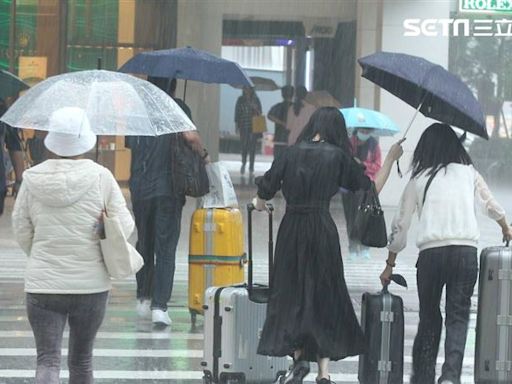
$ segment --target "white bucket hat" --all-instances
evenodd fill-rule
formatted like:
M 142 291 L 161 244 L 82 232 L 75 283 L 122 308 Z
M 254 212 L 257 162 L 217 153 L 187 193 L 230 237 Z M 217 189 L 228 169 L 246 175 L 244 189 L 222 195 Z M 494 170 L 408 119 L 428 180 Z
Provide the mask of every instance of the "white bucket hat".
M 89 120 L 84 110 L 76 107 L 64 107 L 53 112 L 50 118 L 49 125 L 50 131 L 44 141 L 46 148 L 57 155 L 63 157 L 72 157 L 81 155 L 89 151 L 95 146 L 97 138 L 95 134 L 91 131 Z M 71 133 L 63 133 L 68 131 Z

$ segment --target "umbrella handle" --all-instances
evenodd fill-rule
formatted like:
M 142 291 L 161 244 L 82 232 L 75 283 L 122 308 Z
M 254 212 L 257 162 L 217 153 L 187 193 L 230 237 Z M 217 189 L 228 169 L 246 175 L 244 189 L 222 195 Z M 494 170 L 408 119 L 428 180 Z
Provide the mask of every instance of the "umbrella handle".
M 425 100 L 425 97 L 423 97 L 423 99 L 420 103 L 416 109 L 414 114 L 411 120 L 410 121 L 408 126 L 404 133 L 403 138 L 407 138 L 406 137 L 415 119 Z M 400 178 L 404 177 L 403 176 L 403 175 L 400 168 L 399 161 L 398 159 L 397 162 L 397 171 Z

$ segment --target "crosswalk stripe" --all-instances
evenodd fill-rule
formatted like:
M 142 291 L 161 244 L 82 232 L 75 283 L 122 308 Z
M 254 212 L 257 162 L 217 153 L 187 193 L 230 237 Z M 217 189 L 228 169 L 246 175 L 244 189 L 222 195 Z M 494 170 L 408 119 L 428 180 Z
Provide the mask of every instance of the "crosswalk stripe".
M 130 340 L 132 339 L 145 340 L 203 340 L 204 338 L 203 334 L 168 332 L 169 331 L 155 332 L 107 332 L 101 331 L 97 333 L 96 339 L 115 339 Z M 0 339 L 5 338 L 34 338 L 32 331 L 0 331 Z M 64 338 L 69 338 L 69 331 L 64 331 Z
M 97 357 L 149 357 L 162 358 L 160 357 L 169 358 L 194 358 L 198 359 L 203 358 L 203 350 L 189 349 L 185 350 L 175 349 L 170 350 L 168 349 L 94 349 L 93 355 Z M 36 356 L 36 348 L 0 348 L 0 356 Z M 68 354 L 68 349 L 64 348 L 62 350 L 62 355 L 67 356 Z
M 95 370 L 94 375 L 95 379 L 139 380 L 145 379 L 150 380 L 201 380 L 203 375 L 202 371 L 132 371 L 110 370 Z M 35 376 L 35 370 L 13 370 L 5 369 L 0 371 L 0 377 L 7 378 L 31 378 Z M 330 374 L 332 380 L 338 383 L 358 383 L 358 374 L 335 373 Z M 472 376 L 466 375 L 461 376 L 461 384 L 473 384 L 473 380 Z M 305 378 L 304 382 L 315 382 L 316 373 L 312 372 Z M 69 372 L 63 369 L 60 376 L 65 379 L 69 378 Z M 407 384 L 410 382 L 408 377 L 404 377 L 404 383 Z
M 160 358 L 188 358 L 203 359 L 203 350 L 195 349 L 188 349 L 184 350 L 176 349 L 111 349 L 99 348 L 94 350 L 93 355 L 96 357 L 138 357 L 145 358 L 149 357 Z M 36 356 L 36 348 L 0 348 L 0 356 Z M 340 362 L 341 364 L 348 363 L 356 363 L 360 360 L 358 356 L 352 356 L 344 359 Z M 463 365 L 469 366 L 474 363 L 474 358 L 466 354 L 463 360 Z M 409 354 L 404 357 L 404 363 L 408 364 L 412 364 L 412 358 Z M 67 356 L 69 350 L 63 347 L 62 351 L 62 355 Z M 442 364 L 444 360 L 442 357 L 438 357 L 437 362 L 438 366 Z
M 118 370 L 95 370 L 94 375 L 95 379 L 140 380 L 144 379 L 161 380 L 201 380 L 204 374 L 200 371 L 167 371 L 163 370 L 157 371 L 140 371 Z M 35 376 L 35 370 L 14 370 L 4 369 L 0 371 L 0 377 L 7 378 L 30 378 Z M 69 371 L 65 370 L 61 370 L 60 378 L 69 378 Z

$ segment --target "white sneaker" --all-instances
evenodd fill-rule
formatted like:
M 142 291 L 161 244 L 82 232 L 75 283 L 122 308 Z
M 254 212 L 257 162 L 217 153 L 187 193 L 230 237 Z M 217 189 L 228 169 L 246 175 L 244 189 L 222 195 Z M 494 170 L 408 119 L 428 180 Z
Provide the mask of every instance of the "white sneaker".
M 444 380 L 440 383 L 443 384 L 454 384 L 452 381 L 448 380 Z
M 149 318 L 151 314 L 151 308 L 150 310 L 151 300 L 137 300 L 136 309 L 137 313 L 140 318 Z
M 155 324 L 169 326 L 172 322 L 169 316 L 167 311 L 164 311 L 160 309 L 156 309 L 152 310 L 152 322 Z

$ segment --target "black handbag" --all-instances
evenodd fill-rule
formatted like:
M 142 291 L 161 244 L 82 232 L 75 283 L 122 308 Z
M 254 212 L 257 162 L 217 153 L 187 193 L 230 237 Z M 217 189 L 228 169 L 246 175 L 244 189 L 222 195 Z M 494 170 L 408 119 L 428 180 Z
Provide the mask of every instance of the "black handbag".
M 209 192 L 209 181 L 205 166 L 204 160 L 201 155 L 192 149 L 186 142 L 181 133 L 173 136 L 172 145 L 172 154 L 173 186 L 175 194 L 193 197 L 201 197 L 205 195 Z
M 387 231 L 383 211 L 373 182 L 371 188 L 365 192 L 359 205 L 354 224 L 361 244 L 369 247 L 382 248 L 387 246 Z

